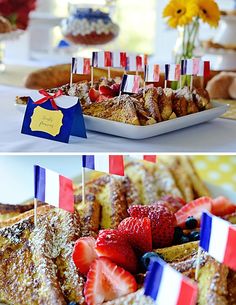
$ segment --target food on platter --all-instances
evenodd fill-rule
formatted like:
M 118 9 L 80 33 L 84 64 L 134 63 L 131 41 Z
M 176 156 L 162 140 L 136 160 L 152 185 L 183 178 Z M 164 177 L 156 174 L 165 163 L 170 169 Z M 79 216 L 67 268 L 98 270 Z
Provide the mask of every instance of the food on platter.
M 114 39 L 118 35 L 119 31 L 118 25 L 113 22 L 108 14 L 98 9 L 94 10 L 91 8 L 80 8 L 75 11 L 67 20 L 63 20 L 62 27 L 62 32 L 68 40 L 76 44 L 91 45 L 99 45 L 107 43 Z
M 215 42 L 212 40 L 206 40 L 208 41 L 203 41 L 202 44 L 205 49 L 220 49 L 236 51 L 236 44 L 223 44 L 216 42 Z
M 149 125 L 183 116 L 212 108 L 208 92 L 204 89 L 194 89 L 192 92 L 187 86 L 181 89 L 173 90 L 169 88 L 165 89 L 152 87 L 153 88 L 141 88 L 137 94 L 120 94 L 120 84 L 121 80 L 118 76 L 117 78 L 108 80 L 104 78 L 94 82 L 93 87 L 89 81 L 74 83 L 70 88 L 69 84 L 56 88 L 47 90 L 50 93 L 55 93 L 58 89 L 62 90 L 64 95 L 75 96 L 79 98 L 85 115 L 91 116 L 124 123 L 141 126 Z M 18 97 L 15 101 L 19 104 L 24 104 L 26 101 Z
M 12 27 L 12 26 L 8 19 L 7 19 L 2 16 L 0 16 L 0 34 L 7 33 L 11 32 L 13 30 Z
M 152 299 L 143 295 L 144 278 L 151 259 L 162 258 L 175 269 L 194 280 L 197 258 L 199 234 L 199 224 L 201 212 L 206 209 L 212 213 L 235 223 L 236 206 L 224 197 L 212 198 L 196 172 L 194 166 L 188 157 L 158 157 L 157 164 L 128 157 L 125 166 L 127 176 L 121 177 L 93 172 L 88 177 L 85 187 L 86 200 L 82 203 L 82 187 L 75 183 L 75 214 L 46 205 L 37 207 L 37 228 L 34 227 L 34 215 L 32 202 L 26 203 L 21 207 L 13 205 L 8 209 L 12 212 L 7 214 L 8 206 L 0 205 L 0 214 L 5 214 L 5 219 L 0 221 L 0 301 L 6 304 L 61 305 L 67 304 L 96 305 L 104 304 L 111 305 L 131 304 L 142 305 L 155 304 Z M 236 273 L 202 252 L 200 260 L 198 304 L 229 305 L 236 303 L 235 287 L 236 281 Z M 192 188 L 192 193 L 183 189 L 184 185 L 181 178 L 185 175 L 184 180 L 194 176 L 187 188 Z M 180 170 L 174 174 L 177 163 Z M 148 192 L 154 195 L 147 198 Z M 192 197 L 186 198 L 191 193 Z

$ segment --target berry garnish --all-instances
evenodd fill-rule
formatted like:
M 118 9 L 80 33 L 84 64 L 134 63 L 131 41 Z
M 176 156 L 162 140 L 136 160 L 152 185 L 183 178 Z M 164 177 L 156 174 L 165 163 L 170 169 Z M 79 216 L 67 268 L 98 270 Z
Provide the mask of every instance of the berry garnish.
M 195 229 L 197 227 L 198 223 L 198 222 L 193 216 L 189 216 L 186 221 L 185 225 L 187 229 Z
M 184 235 L 183 235 L 180 240 L 181 245 L 182 244 L 187 243 L 190 241 L 189 237 L 188 237 Z
M 178 211 L 175 214 L 177 222 L 177 226 L 179 226 L 184 227 L 187 219 L 189 216 L 193 216 L 199 223 L 202 214 L 204 210 L 211 212 L 212 206 L 212 199 L 208 197 L 201 197 L 197 199 L 190 202 L 184 206 Z
M 170 195 L 166 195 L 160 198 L 162 199 L 160 200 L 164 201 L 169 208 L 174 213 L 175 213 L 185 205 L 186 203 L 182 198 L 178 197 L 174 197 Z
M 78 239 L 75 244 L 72 255 L 72 258 L 76 266 L 82 274 L 86 275 L 92 262 L 97 258 L 97 255 L 95 251 L 95 239 L 91 237 L 83 237 L 79 239 Z
M 120 89 L 120 84 L 114 83 L 116 84 L 112 84 L 111 86 L 111 90 L 112 89 L 115 95 L 119 95 Z
M 214 199 L 213 198 L 212 207 L 212 214 L 216 215 L 217 216 L 224 216 L 228 214 L 234 213 L 236 210 L 236 205 L 230 202 L 226 197 L 220 196 Z
M 111 262 L 108 258 L 102 257 L 97 259 L 93 262 L 87 275 L 87 280 L 85 284 L 84 291 L 85 298 L 86 304 L 91 305 L 99 305 L 106 301 L 114 300 L 115 299 L 124 296 L 137 290 L 137 284 L 134 277 L 128 272 L 122 268 Z
M 92 102 L 96 102 L 99 97 L 100 93 L 99 95 L 99 91 L 93 88 L 90 88 L 89 92 L 88 94 L 91 101 Z
M 129 243 L 123 234 L 117 230 L 113 229 L 108 229 L 104 230 L 101 230 L 98 235 L 95 248 L 98 256 L 103 256 L 108 258 L 116 264 L 133 273 L 137 272 L 137 258 L 134 251 Z
M 114 97 L 116 95 L 113 89 L 109 86 L 105 85 L 101 85 L 99 88 L 99 92 L 101 95 Z
M 196 241 L 200 239 L 200 233 L 197 231 L 193 231 L 191 232 L 190 232 L 188 236 L 191 242 L 192 241 Z
M 150 261 L 154 261 L 160 258 L 160 257 L 157 253 L 153 252 L 148 252 L 144 254 L 141 259 L 142 266 L 144 267 L 144 270 L 148 270 L 149 264 L 152 262 Z
M 152 250 L 152 240 L 151 227 L 151 223 L 150 219 L 146 217 L 142 218 L 141 219 L 132 217 L 128 217 L 121 222 L 118 227 L 118 230 L 124 234 L 129 242 L 132 246 L 133 248 L 138 250 L 142 253 L 148 252 Z
M 174 242 L 175 244 L 179 243 L 182 236 L 183 236 L 183 232 L 182 228 L 178 227 L 175 227 L 174 236 Z
M 176 224 L 176 220 L 174 215 L 165 205 L 161 204 L 152 205 L 146 206 L 136 205 L 132 206 L 128 209 L 128 213 L 129 213 L 131 217 L 135 217 L 140 218 L 148 217 L 151 221 L 153 247 L 159 248 L 164 247 L 170 246 L 172 244 L 174 235 L 174 229 Z

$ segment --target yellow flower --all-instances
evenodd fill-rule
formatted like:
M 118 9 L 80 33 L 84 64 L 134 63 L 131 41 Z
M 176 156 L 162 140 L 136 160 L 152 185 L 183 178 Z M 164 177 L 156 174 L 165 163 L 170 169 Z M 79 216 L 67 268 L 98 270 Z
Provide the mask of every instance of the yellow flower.
M 196 0 L 196 2 L 199 8 L 199 16 L 203 21 L 204 22 L 208 23 L 209 25 L 213 27 L 217 27 L 219 23 L 220 17 L 220 12 L 219 8 L 217 4 L 214 0 Z
M 192 22 L 193 18 L 194 17 L 198 15 L 198 6 L 196 5 L 196 1 L 190 0 L 171 0 L 167 6 L 165 8 L 163 12 L 163 17 L 169 17 L 168 22 L 169 26 L 175 28 L 178 26 L 183 26 L 188 24 Z

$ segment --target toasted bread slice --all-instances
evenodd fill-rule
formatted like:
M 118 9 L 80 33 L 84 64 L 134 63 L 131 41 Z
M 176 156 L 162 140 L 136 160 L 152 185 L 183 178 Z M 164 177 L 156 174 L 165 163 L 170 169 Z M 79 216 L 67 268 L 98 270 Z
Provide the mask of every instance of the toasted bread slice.
M 162 119 L 158 105 L 158 92 L 156 88 L 148 88 L 144 93 L 144 105 L 145 109 L 148 113 L 150 117 L 151 117 L 157 122 L 163 121 L 162 120 Z
M 90 181 L 86 183 L 85 190 L 86 194 L 94 195 L 95 197 L 93 200 L 94 204 L 99 205 L 101 210 L 100 215 L 100 219 L 99 228 L 116 228 L 123 219 L 128 216 L 127 211 L 128 205 L 132 204 L 133 199 L 129 195 L 126 191 L 127 191 L 127 185 L 126 178 L 109 175 L 104 175 L 94 180 Z M 98 213 L 95 208 L 85 207 L 85 214 L 81 217 L 92 217 L 91 214 Z M 84 206 L 81 206 L 82 202 L 80 202 L 76 208 L 81 211 L 84 209 Z M 91 205 L 91 202 L 86 202 L 86 204 Z M 80 196 L 82 192 L 80 187 Z M 99 218 L 95 216 L 96 220 Z M 82 200 L 82 197 L 79 198 Z
M 122 95 L 121 97 L 117 97 L 98 103 L 93 103 L 83 108 L 83 114 L 101 118 L 134 125 L 140 125 L 140 124 L 136 110 L 135 105 L 135 99 L 134 99 L 127 95 Z
M 80 223 L 76 214 L 71 214 L 65 211 L 53 208 L 46 213 L 38 216 L 37 228 L 34 228 L 34 220 L 33 215 L 5 228 L 0 229 L 0 301 L 7 304 L 16 305 L 20 304 L 25 305 L 37 305 L 41 304 L 50 305 L 65 305 L 70 301 L 74 301 L 84 305 L 84 300 L 82 292 L 83 288 L 83 278 L 79 276 L 71 256 L 74 242 L 80 235 Z

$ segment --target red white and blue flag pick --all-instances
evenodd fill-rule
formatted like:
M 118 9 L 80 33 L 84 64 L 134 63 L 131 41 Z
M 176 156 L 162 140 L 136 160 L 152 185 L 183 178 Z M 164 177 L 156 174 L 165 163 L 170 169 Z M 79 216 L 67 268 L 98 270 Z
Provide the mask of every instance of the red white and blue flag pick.
M 61 175 L 51 170 L 35 165 L 34 167 L 35 187 L 35 191 L 34 198 L 35 198 L 41 201 L 70 212 L 74 212 L 74 202 L 73 185 L 72 180 Z
M 128 55 L 127 58 L 127 65 L 126 70 L 129 71 L 143 71 L 144 68 L 143 59 L 141 55 Z
M 146 65 L 145 68 L 145 82 L 159 82 L 160 76 L 160 66 L 157 64 L 153 64 L 155 65 Z
M 197 284 L 181 274 L 175 270 L 169 265 L 160 259 L 155 259 L 155 261 L 152 261 L 145 281 L 144 288 L 144 294 L 150 297 L 154 300 L 156 305 L 195 305 L 197 301 Z
M 80 75 L 86 74 L 90 74 L 90 70 L 91 62 L 90 58 L 86 58 L 76 57 L 78 58 L 73 57 L 72 60 L 71 73 L 74 74 L 82 74 Z
M 124 74 L 122 80 L 120 90 L 121 92 L 128 93 L 138 93 L 139 89 L 140 80 L 140 76 L 136 75 L 130 75 Z
M 82 158 L 82 167 L 88 169 L 102 172 L 121 176 L 124 176 L 124 156 L 122 155 L 83 155 Z
M 126 52 L 121 52 L 116 51 L 112 52 L 112 67 L 117 68 L 121 68 L 125 69 L 127 65 L 127 61 Z
M 142 160 L 154 163 L 158 162 L 157 161 L 157 155 L 145 155 L 137 154 L 133 154 L 128 157 L 130 157 L 138 160 Z
M 112 67 L 112 53 L 109 51 L 101 51 L 97 52 L 93 52 L 92 55 L 92 66 L 94 67 L 101 68 L 108 67 Z
M 178 81 L 180 80 L 181 70 L 181 65 L 179 64 L 166 64 L 165 67 L 165 80 L 172 81 Z
M 225 264 L 232 269 L 236 271 L 236 227 L 226 221 L 207 212 L 203 212 L 201 220 L 200 241 L 200 247 L 204 249 L 211 256 L 221 263 Z

